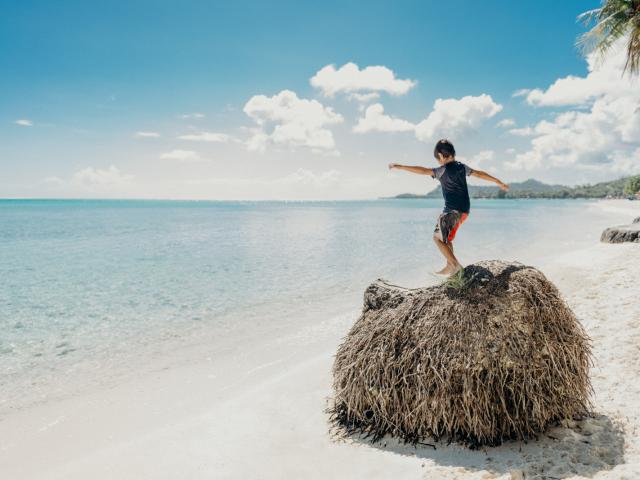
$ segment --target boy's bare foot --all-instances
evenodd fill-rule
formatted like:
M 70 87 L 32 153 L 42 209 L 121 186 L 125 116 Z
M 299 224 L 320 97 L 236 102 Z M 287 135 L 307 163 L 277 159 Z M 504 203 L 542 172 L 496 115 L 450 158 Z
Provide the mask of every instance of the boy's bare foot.
M 443 269 L 434 273 L 441 275 L 446 275 L 450 276 L 456 273 L 463 268 L 462 265 L 458 264 L 454 265 L 450 264 L 447 264 Z
M 463 269 L 463 266 L 459 264 L 456 265 L 451 267 L 449 271 L 446 273 L 450 276 L 456 275 L 459 272 Z
M 448 263 L 445 267 L 440 270 L 435 272 L 435 274 L 440 275 L 447 275 L 450 273 L 449 271 L 451 267 Z

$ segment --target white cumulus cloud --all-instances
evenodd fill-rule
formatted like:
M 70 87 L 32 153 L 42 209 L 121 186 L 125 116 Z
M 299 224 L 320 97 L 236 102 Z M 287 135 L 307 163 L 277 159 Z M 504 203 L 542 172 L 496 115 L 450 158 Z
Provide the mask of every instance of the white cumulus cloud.
M 568 76 L 557 80 L 547 89 L 534 89 L 528 93 L 527 102 L 533 105 L 548 106 L 558 106 L 577 105 L 583 108 L 563 112 L 555 115 L 549 120 L 542 120 L 533 127 L 519 133 L 532 135 L 530 150 L 518 154 L 514 160 L 505 165 L 512 170 L 529 170 L 576 166 L 582 169 L 606 173 L 605 165 L 610 170 L 621 170 L 621 165 L 630 165 L 629 160 L 638 160 L 637 155 L 640 144 L 640 89 L 634 78 L 621 75 L 626 56 L 621 42 L 603 62 L 599 61 L 594 54 L 587 56 L 588 72 L 585 77 Z M 600 178 L 607 177 L 601 174 Z
M 350 62 L 337 69 L 334 65 L 327 65 L 317 72 L 310 80 L 312 86 L 319 89 L 325 96 L 332 97 L 338 93 L 373 92 L 384 92 L 394 95 L 401 95 L 405 94 L 418 83 L 414 80 L 397 78 L 392 70 L 384 66 L 370 66 L 360 69 L 357 64 Z
M 421 122 L 416 127 L 416 135 L 419 140 L 426 141 L 432 140 L 436 137 L 442 138 L 453 137 L 478 128 L 487 119 L 491 118 L 501 111 L 503 107 L 495 102 L 489 94 L 484 94 L 477 96 L 466 96 L 459 99 L 436 99 L 432 112 Z
M 352 130 L 357 133 L 365 133 L 374 131 L 383 132 L 397 132 L 412 131 L 415 129 L 415 125 L 409 121 L 387 115 L 384 112 L 384 108 L 382 104 L 377 103 L 367 107 L 363 117 L 359 119 L 357 123 Z
M 208 132 L 198 132 L 196 133 L 186 134 L 178 136 L 178 139 L 190 141 L 212 142 L 223 143 L 230 141 L 230 136 L 226 134 L 222 133 Z
M 308 147 L 315 151 L 322 150 L 333 150 L 335 146 L 333 134 L 327 127 L 344 121 L 342 116 L 315 100 L 299 98 L 295 92 L 288 90 L 284 90 L 273 96 L 257 95 L 252 97 L 244 107 L 244 111 L 257 125 L 247 143 L 247 149 L 255 151 L 264 151 L 270 144 L 289 148 Z
M 33 126 L 33 122 L 31 120 L 25 119 L 19 119 L 14 122 L 17 125 L 29 127 Z
M 587 63 L 588 73 L 585 77 L 570 75 L 558 79 L 546 89 L 537 88 L 529 90 L 523 90 L 527 103 L 536 106 L 560 106 L 583 105 L 590 103 L 591 101 L 604 95 L 623 94 L 629 90 L 630 84 L 628 76 L 622 75 L 626 59 L 622 42 L 618 42 L 603 62 L 599 54 L 594 53 L 587 56 Z

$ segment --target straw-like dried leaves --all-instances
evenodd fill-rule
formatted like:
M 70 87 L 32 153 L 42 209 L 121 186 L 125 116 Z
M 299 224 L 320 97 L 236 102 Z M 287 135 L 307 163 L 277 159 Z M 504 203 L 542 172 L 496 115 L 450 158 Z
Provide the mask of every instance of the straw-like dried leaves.
M 467 267 L 464 272 L 464 282 L 410 290 L 377 281 L 365 291 L 363 312 L 339 348 L 334 365 L 334 397 L 330 410 L 333 422 L 343 433 L 360 432 L 379 440 L 388 433 L 414 443 L 431 437 L 461 441 L 473 446 L 498 444 L 505 439 L 530 438 L 561 419 L 579 417 L 588 413 L 591 388 L 588 373 L 590 362 L 590 342 L 582 327 L 553 284 L 538 270 L 516 263 L 486 261 Z

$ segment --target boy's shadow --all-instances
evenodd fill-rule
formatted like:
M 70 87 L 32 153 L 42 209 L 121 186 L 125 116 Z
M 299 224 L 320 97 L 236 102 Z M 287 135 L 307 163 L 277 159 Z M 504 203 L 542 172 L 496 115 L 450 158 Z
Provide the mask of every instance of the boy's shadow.
M 598 415 L 579 421 L 571 421 L 563 426 L 551 428 L 537 439 L 526 442 L 509 441 L 498 447 L 489 447 L 478 450 L 472 450 L 460 445 L 435 442 L 436 450 L 429 446 L 405 444 L 397 440 L 386 437 L 375 444 L 359 435 L 349 436 L 353 441 L 385 451 L 431 461 L 434 465 L 427 465 L 430 478 L 459 478 L 465 474 L 485 470 L 491 473 L 500 475 L 511 473 L 511 478 L 542 479 L 562 479 L 576 475 L 590 477 L 601 471 L 610 470 L 624 461 L 624 436 L 622 428 L 605 415 Z

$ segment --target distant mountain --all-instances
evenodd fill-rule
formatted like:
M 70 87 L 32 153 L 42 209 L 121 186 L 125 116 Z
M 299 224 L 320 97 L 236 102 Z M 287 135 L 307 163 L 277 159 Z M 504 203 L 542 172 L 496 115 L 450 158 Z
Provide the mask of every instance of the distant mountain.
M 510 185 L 510 189 L 514 190 L 523 191 L 544 192 L 567 188 L 562 185 L 554 185 L 546 184 L 540 181 L 533 179 L 529 179 L 522 182 L 516 182 Z M 477 187 L 480 188 L 488 188 L 486 187 Z M 497 186 L 492 188 L 497 189 Z
M 558 192 L 565 191 L 570 188 L 562 185 L 553 185 L 544 183 L 534 179 L 529 179 L 522 182 L 517 182 L 511 183 L 509 192 L 503 192 L 496 186 L 483 186 L 469 185 L 469 193 L 472 198 L 526 198 L 551 195 Z M 438 187 L 426 195 L 427 198 L 440 198 L 442 194 L 439 184 Z
M 511 183 L 509 191 L 505 193 L 496 186 L 481 186 L 469 185 L 469 191 L 471 198 L 591 198 L 624 197 L 623 189 L 628 177 L 612 181 L 574 187 L 559 185 L 550 185 L 534 179 L 529 179 L 525 181 Z M 439 186 L 424 195 L 407 193 L 391 197 L 400 199 L 407 198 L 442 198 L 441 186 Z

